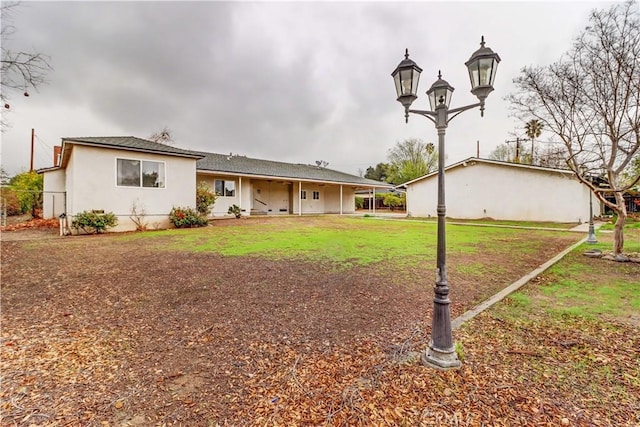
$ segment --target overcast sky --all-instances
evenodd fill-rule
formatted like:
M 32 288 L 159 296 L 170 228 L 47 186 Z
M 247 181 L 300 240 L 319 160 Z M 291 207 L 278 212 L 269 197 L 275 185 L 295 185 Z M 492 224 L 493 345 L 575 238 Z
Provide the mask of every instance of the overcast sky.
M 610 2 L 564 2 L 103 2 L 25 2 L 13 10 L 13 25 L 17 28 L 10 40 L 2 40 L 4 47 L 48 54 L 52 68 L 47 83 L 27 98 L 20 93 L 10 93 L 11 110 L 1 112 L 12 126 L 2 134 L 2 165 L 10 175 L 29 169 L 31 129 L 35 129 L 35 168 L 52 166 L 52 149 L 64 137 L 99 136 L 135 136 L 145 138 L 167 126 L 172 132 L 176 147 L 297 163 L 329 162 L 329 168 L 355 174 L 386 159 L 389 148 L 408 138 L 419 138 L 426 142 L 438 142 L 434 125 L 424 118 L 412 115 L 406 125 L 402 107 L 397 101 L 391 73 L 402 59 L 405 48 L 423 70 L 418 97 L 412 108 L 429 109 L 426 92 L 441 69 L 443 78 L 455 88 L 451 108 L 477 102 L 470 89 L 465 63 L 479 46 L 481 35 L 501 59 L 493 93 L 488 97 L 484 119 L 477 109 L 463 113 L 451 122 L 446 135 L 447 164 L 476 155 L 476 141 L 484 158 L 498 145 L 522 130 L 522 125 L 509 117 L 509 105 L 503 98 L 513 90 L 512 80 L 523 66 L 550 64 L 568 50 L 572 40 L 587 24 L 590 10 L 610 7 Z

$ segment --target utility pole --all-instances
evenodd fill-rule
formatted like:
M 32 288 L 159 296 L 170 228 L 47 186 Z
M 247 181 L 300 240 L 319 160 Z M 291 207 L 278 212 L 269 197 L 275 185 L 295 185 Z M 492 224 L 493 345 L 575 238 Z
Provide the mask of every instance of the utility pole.
M 515 142 L 516 144 L 516 148 L 514 161 L 512 162 L 516 163 L 520 163 L 519 158 L 519 148 L 520 144 L 519 137 L 517 137 L 516 140 L 508 140 L 504 142 L 507 144 Z
M 30 166 L 30 172 L 34 170 L 34 140 L 35 132 L 33 128 L 31 130 L 31 147 Z

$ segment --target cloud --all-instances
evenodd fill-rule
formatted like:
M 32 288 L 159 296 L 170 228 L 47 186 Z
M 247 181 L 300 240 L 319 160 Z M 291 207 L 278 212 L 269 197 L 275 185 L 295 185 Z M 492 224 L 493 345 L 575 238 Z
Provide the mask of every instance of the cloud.
M 464 63 L 479 45 L 480 36 L 485 34 L 488 44 L 502 56 L 494 93 L 489 97 L 484 120 L 476 110 L 457 117 L 447 131 L 447 153 L 450 162 L 475 154 L 478 139 L 483 156 L 508 137 L 515 125 L 502 98 L 511 90 L 511 81 L 523 65 L 553 61 L 569 48 L 570 39 L 587 23 L 588 10 L 599 5 L 594 3 L 444 2 L 54 2 L 25 3 L 20 5 L 13 21 L 17 30 L 12 40 L 3 41 L 7 46 L 49 54 L 54 71 L 49 74 L 50 83 L 28 98 L 14 95 L 9 120 L 14 124 L 2 137 L 2 165 L 13 174 L 28 165 L 28 138 L 33 127 L 43 144 L 38 150 L 50 150 L 62 137 L 124 135 L 146 137 L 167 125 L 173 132 L 177 146 L 223 153 L 232 152 L 259 158 L 306 163 L 321 159 L 329 161 L 330 167 L 352 173 L 385 160 L 387 152 L 396 142 L 415 136 L 434 143 L 437 137 L 433 124 L 415 116 L 405 125 L 402 107 L 396 102 L 391 73 L 408 47 L 412 58 L 424 68 L 417 108 L 427 108 L 425 92 L 439 72 L 455 87 L 453 106 L 476 102 L 471 93 Z M 48 152 L 42 158 L 51 161 Z

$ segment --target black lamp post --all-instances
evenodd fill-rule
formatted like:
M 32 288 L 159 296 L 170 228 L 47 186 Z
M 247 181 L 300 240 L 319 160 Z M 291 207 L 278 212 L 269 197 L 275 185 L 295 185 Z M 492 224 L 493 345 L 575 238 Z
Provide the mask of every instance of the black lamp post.
M 589 218 L 588 237 L 586 243 L 593 244 L 597 243 L 597 239 L 595 234 L 595 230 L 593 216 L 593 204 L 592 200 L 593 190 L 589 187 Z M 594 181 L 593 176 L 587 175 L 588 169 L 583 165 L 582 170 L 584 178 L 589 181 L 594 186 Z
M 441 73 L 438 74 L 438 79 L 427 92 L 431 110 L 411 110 L 410 106 L 417 97 L 417 89 L 421 68 L 409 58 L 408 49 L 405 53 L 405 58 L 392 73 L 396 88 L 398 100 L 405 108 L 405 121 L 408 121 L 409 113 L 417 114 L 427 118 L 435 124 L 438 133 L 439 151 L 438 167 L 437 242 L 437 262 L 434 304 L 432 323 L 432 335 L 429 347 L 420 359 L 424 365 L 444 370 L 461 366 L 453 343 L 450 313 L 449 286 L 447 281 L 445 219 L 446 215 L 444 171 L 445 131 L 450 121 L 462 112 L 479 106 L 483 116 L 485 99 L 493 89 L 493 84 L 500 57 L 489 48 L 485 46 L 484 37 L 481 38 L 481 46 L 465 64 L 468 69 L 472 88 L 471 92 L 478 98 L 479 102 L 467 106 L 449 109 L 449 105 L 454 88 L 441 78 Z

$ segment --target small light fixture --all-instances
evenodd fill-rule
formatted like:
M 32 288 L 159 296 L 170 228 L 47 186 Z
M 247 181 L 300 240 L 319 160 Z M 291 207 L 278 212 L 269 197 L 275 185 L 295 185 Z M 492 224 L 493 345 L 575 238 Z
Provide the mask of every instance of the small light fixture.
M 484 36 L 481 37 L 481 48 L 474 52 L 469 60 L 464 64 L 467 66 L 471 83 L 471 92 L 478 98 L 481 103 L 487 98 L 488 94 L 494 90 L 493 85 L 497 68 L 500 58 L 498 54 L 494 52 L 489 48 L 485 46 Z
M 441 73 L 439 70 L 438 80 L 434 83 L 427 92 L 429 99 L 430 106 L 432 111 L 434 111 L 440 106 L 449 107 L 452 95 L 454 89 L 449 83 L 442 79 Z
M 405 50 L 405 59 L 401 61 L 391 75 L 393 77 L 399 102 L 408 110 L 414 100 L 417 99 L 417 91 L 420 74 L 422 70 L 416 63 L 409 58 L 408 49 Z

